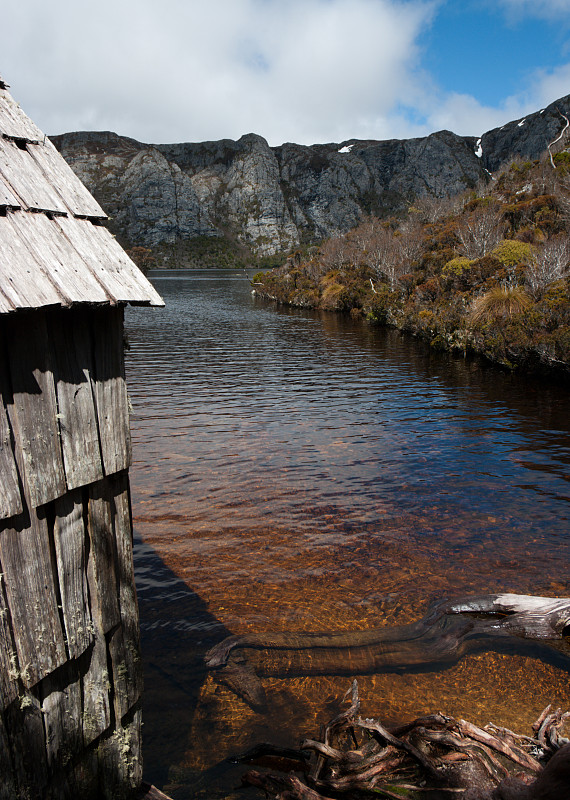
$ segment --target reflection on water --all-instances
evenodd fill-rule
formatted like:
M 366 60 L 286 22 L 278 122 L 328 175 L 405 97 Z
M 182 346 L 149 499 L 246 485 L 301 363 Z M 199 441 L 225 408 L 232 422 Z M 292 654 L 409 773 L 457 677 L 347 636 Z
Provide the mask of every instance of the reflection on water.
M 258 714 L 204 669 L 203 652 L 230 633 L 353 630 L 405 623 L 421 617 L 432 600 L 472 593 L 503 592 L 570 596 L 569 462 L 570 432 L 566 390 L 516 378 L 462 359 L 435 354 L 413 340 L 337 315 L 276 308 L 253 298 L 242 272 L 163 273 L 152 279 L 167 303 L 166 309 L 128 309 L 127 375 L 133 409 L 135 554 L 147 679 L 145 699 L 145 775 L 179 799 L 229 792 L 240 774 L 222 760 L 261 739 L 296 745 L 301 735 L 315 735 L 349 685 L 346 675 L 263 679 L 270 706 L 268 715 Z M 541 662 L 527 654 L 479 653 L 448 669 L 368 675 L 359 680 L 364 712 L 392 722 L 437 709 L 485 723 L 491 719 L 510 728 L 525 728 L 548 702 L 569 707 L 565 665 Z

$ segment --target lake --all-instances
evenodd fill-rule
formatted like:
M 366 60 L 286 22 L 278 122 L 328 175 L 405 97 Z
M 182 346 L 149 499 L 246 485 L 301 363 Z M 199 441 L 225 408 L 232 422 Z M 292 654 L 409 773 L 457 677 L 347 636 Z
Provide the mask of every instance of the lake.
M 145 777 L 178 800 L 231 796 L 244 769 L 225 760 L 262 740 L 296 747 L 303 736 L 316 737 L 320 725 L 337 713 L 351 678 L 335 675 L 266 678 L 263 683 L 270 704 L 266 714 L 257 712 L 204 668 L 203 653 L 228 634 L 361 630 L 419 620 L 431 602 L 446 597 L 499 592 L 570 596 L 570 540 L 569 507 L 570 420 L 567 389 L 507 374 L 476 361 L 433 352 L 421 342 L 343 315 L 278 307 L 254 297 L 244 271 L 155 271 L 150 277 L 167 304 L 165 309 L 131 308 L 126 310 L 128 386 L 132 405 L 133 465 L 131 476 L 135 538 L 135 567 L 140 606 L 145 685 L 143 728 Z M 524 733 L 547 703 L 569 708 L 567 664 L 523 652 L 470 654 L 453 666 L 358 676 L 363 713 L 391 724 L 437 710 L 484 724 L 490 721 Z

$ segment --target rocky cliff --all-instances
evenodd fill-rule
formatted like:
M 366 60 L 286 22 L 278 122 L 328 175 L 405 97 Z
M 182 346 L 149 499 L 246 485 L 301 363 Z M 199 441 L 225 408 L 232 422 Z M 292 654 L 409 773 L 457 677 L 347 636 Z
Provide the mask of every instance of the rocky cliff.
M 484 134 L 480 139 L 442 131 L 423 138 L 382 141 L 350 140 L 346 142 L 304 146 L 289 143 L 271 148 L 262 137 L 251 133 L 237 140 L 150 146 L 109 132 L 77 132 L 53 137 L 54 143 L 111 217 L 111 227 L 127 245 L 142 245 L 165 253 L 175 247 L 177 260 L 183 264 L 198 239 L 224 240 L 262 256 L 290 250 L 298 245 L 347 231 L 369 213 L 381 216 L 400 211 L 415 198 L 423 195 L 448 196 L 473 187 L 515 156 L 535 160 L 564 132 L 555 149 L 567 145 L 565 129 L 570 112 L 570 94 L 543 110 Z

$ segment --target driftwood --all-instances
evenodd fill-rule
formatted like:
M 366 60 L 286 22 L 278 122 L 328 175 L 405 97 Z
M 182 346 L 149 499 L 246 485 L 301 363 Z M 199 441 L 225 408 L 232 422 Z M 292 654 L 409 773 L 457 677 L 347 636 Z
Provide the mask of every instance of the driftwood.
M 153 785 L 143 782 L 136 797 L 136 800 L 171 800 L 171 798 L 158 789 Z
M 316 740 L 305 740 L 297 752 L 261 744 L 235 759 L 240 762 L 286 765 L 287 774 L 264 773 L 251 769 L 241 777 L 244 784 L 255 786 L 277 800 L 323 800 L 346 797 L 353 799 L 373 793 L 384 798 L 418 797 L 443 798 L 460 797 L 464 800 L 568 800 L 570 796 L 570 743 L 559 734 L 569 714 L 547 707 L 532 727 L 532 736 L 518 735 L 507 729 L 491 724 L 481 728 L 468 722 L 438 713 L 419 718 L 389 731 L 378 720 L 361 718 L 357 682 L 353 680 L 350 707 L 330 722 Z
M 570 598 L 555 598 L 508 594 L 496 594 L 435 602 L 421 620 L 407 625 L 338 633 L 291 633 L 229 636 L 206 653 L 206 665 L 215 672 L 217 679 L 226 684 L 256 710 L 266 709 L 266 699 L 260 678 L 265 676 L 332 675 L 371 674 L 422 667 L 430 664 L 439 665 L 455 663 L 467 653 L 496 649 L 541 644 L 570 657 Z

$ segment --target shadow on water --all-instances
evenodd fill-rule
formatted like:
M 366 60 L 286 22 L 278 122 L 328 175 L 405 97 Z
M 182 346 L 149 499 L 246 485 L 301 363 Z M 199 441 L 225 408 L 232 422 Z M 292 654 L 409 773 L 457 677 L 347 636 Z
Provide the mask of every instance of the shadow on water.
M 229 635 L 229 631 L 209 613 L 203 600 L 167 567 L 155 551 L 135 535 L 134 547 L 135 573 L 141 623 L 141 642 L 145 677 L 143 755 L 145 780 L 161 787 L 168 782 L 170 765 L 181 763 L 188 748 L 193 719 L 201 689 L 207 674 L 203 656 L 208 649 Z
M 175 800 L 191 798 L 226 796 L 232 786 L 237 786 L 244 767 L 227 761 L 227 741 L 220 749 L 220 757 L 216 760 L 216 727 L 220 732 L 220 739 L 224 737 L 224 720 L 217 719 L 216 703 L 212 703 L 211 715 L 202 690 L 210 675 L 203 660 L 205 652 L 231 634 L 228 629 L 210 613 L 204 600 L 164 564 L 154 549 L 135 536 L 136 579 L 141 619 L 141 637 L 145 674 L 143 754 L 145 779 L 166 789 Z M 474 641 L 471 654 L 485 654 L 485 659 L 492 664 L 497 657 L 523 657 L 540 672 L 546 665 L 568 674 L 570 665 L 569 642 L 565 640 L 551 644 L 515 638 L 497 641 L 481 636 Z M 274 719 L 286 719 L 292 705 L 297 704 L 296 715 L 298 719 L 310 711 L 290 687 L 283 685 L 273 689 L 264 712 L 255 714 L 255 722 L 249 721 L 248 744 L 266 740 L 293 746 L 296 741 L 273 728 Z M 356 676 L 360 680 L 368 674 L 378 676 L 384 672 L 393 673 L 396 680 L 412 676 L 442 679 L 462 658 L 426 664 L 401 665 L 387 670 L 359 668 L 347 669 L 347 651 L 334 654 L 322 674 L 331 677 L 346 676 L 346 682 Z M 280 671 L 278 666 L 272 670 L 274 677 L 303 678 L 310 674 L 313 660 L 320 652 L 309 648 L 301 652 L 297 669 Z M 210 764 L 207 768 L 192 766 L 188 753 L 203 747 L 211 748 Z M 321 697 L 321 711 L 327 719 L 340 711 L 339 696 L 330 695 Z M 204 727 L 204 721 L 214 729 L 203 736 L 211 742 L 196 741 L 196 730 Z M 232 702 L 241 705 L 244 698 L 236 695 Z M 248 789 L 245 796 L 255 796 L 255 790 Z M 230 752 L 240 752 L 237 744 Z M 194 719 L 199 706 L 199 720 Z M 304 659 L 309 669 L 303 669 Z M 393 723 L 403 721 L 394 717 Z M 219 686 L 212 691 L 219 693 Z

